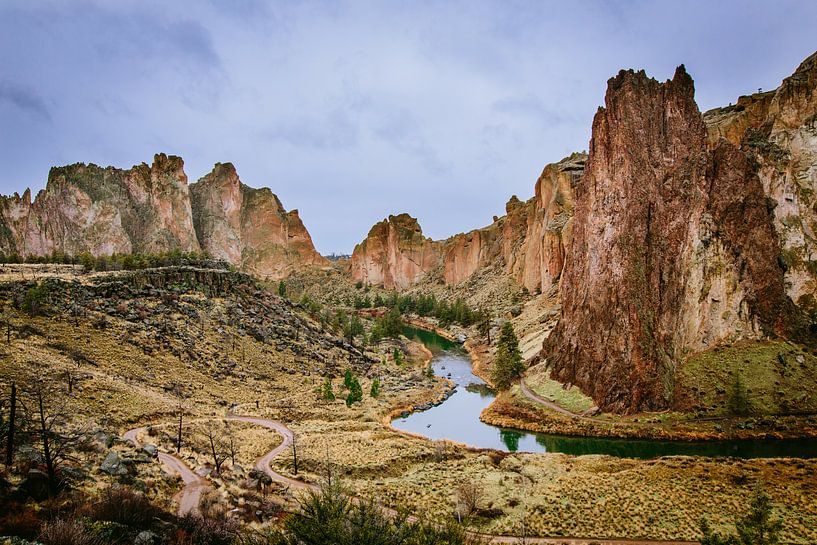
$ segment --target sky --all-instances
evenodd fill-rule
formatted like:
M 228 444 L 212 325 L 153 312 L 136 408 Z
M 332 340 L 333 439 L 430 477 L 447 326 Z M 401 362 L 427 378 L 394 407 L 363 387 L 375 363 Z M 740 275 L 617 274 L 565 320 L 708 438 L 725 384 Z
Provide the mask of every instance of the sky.
M 696 98 L 702 111 L 734 102 L 739 95 L 774 88 L 817 48 L 817 2 L 720 1 L 446 1 L 361 1 L 137 0 L 0 0 L 0 193 L 44 188 L 50 166 L 84 162 L 128 168 L 163 152 L 182 156 L 191 183 L 208 173 L 215 162 L 232 162 L 246 185 L 272 188 L 287 209 L 298 208 L 319 252 L 349 253 L 374 223 L 393 213 L 407 212 L 418 218 L 425 234 L 437 239 L 492 223 L 512 194 L 527 200 L 544 165 L 588 148 L 592 117 L 603 101 L 607 80 L 623 68 L 643 69 L 659 80 L 669 79 L 681 62 L 696 81 Z

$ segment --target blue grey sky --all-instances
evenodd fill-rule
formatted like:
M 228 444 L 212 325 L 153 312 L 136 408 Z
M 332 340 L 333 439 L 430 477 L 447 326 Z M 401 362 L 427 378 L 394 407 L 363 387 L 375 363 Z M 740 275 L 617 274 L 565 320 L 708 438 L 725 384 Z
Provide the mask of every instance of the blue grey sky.
M 304 2 L 245 0 L 184 1 L 114 0 L 80 1 L 0 0 L 0 192 L 43 189 L 50 166 L 83 161 L 125 167 L 150 160 L 157 151 L 183 156 L 191 182 L 206 174 L 215 162 L 233 162 L 246 185 L 271 187 L 288 209 L 298 208 L 320 252 L 349 252 L 374 223 L 390 213 L 407 212 L 418 217 L 427 235 L 441 238 L 490 223 L 512 194 L 528 199 L 543 165 L 588 146 L 592 116 L 603 100 L 607 80 L 622 68 L 643 68 L 656 79 L 669 79 L 677 65 L 684 62 L 695 81 L 701 110 L 731 103 L 741 94 L 774 87 L 817 47 L 817 2 L 723 1 L 596 1 Z

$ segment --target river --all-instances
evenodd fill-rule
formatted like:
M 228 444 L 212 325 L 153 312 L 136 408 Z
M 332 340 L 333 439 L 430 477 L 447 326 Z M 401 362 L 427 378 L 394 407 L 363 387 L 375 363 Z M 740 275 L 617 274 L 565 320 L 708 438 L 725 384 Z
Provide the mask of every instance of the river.
M 730 456 L 744 458 L 790 457 L 817 458 L 817 439 L 774 440 L 770 439 L 696 442 L 578 437 L 540 434 L 488 425 L 479 420 L 480 412 L 491 403 L 496 394 L 481 379 L 473 374 L 469 355 L 461 346 L 434 333 L 406 326 L 404 332 L 407 337 L 423 342 L 433 353 L 432 365 L 436 375 L 450 378 L 457 386 L 456 392 L 441 404 L 424 411 L 413 413 L 404 418 L 398 418 L 393 421 L 394 428 L 423 435 L 432 439 L 448 439 L 479 448 L 488 448 L 513 452 L 558 452 L 575 455 L 602 454 L 620 457 L 645 459 L 673 455 L 689 455 L 715 457 Z

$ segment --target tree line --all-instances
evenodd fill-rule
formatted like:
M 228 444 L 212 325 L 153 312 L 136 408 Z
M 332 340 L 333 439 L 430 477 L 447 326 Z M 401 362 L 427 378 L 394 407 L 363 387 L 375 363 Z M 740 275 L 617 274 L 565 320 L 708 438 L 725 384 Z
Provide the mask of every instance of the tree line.
M 451 302 L 439 299 L 433 294 L 412 295 L 408 294 L 402 295 L 393 292 L 385 297 L 378 293 L 372 299 L 368 294 L 355 296 L 353 303 L 354 308 L 358 309 L 371 308 L 395 308 L 404 314 L 413 313 L 423 317 L 433 317 L 438 319 L 441 326 L 445 327 L 454 323 L 467 327 L 477 323 L 486 311 L 472 309 L 461 297 Z
M 9 254 L 0 253 L 0 264 L 55 264 L 82 265 L 86 272 L 103 271 L 133 270 L 173 266 L 213 266 L 213 259 L 208 252 L 183 252 L 178 249 L 166 252 L 130 253 L 116 253 L 108 255 L 99 255 L 95 256 L 88 252 L 74 255 L 59 251 L 55 251 L 48 255 L 38 256 L 31 255 L 21 256 L 15 253 Z M 229 265 L 225 262 L 222 267 L 228 269 Z

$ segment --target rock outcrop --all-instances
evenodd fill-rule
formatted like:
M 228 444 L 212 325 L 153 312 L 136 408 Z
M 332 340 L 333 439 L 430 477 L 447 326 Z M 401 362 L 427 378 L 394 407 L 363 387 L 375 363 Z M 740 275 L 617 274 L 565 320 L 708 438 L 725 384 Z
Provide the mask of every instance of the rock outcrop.
M 642 72 L 624 71 L 609 81 L 604 106 L 595 115 L 587 169 L 576 187 L 572 239 L 566 257 L 561 288 L 562 312 L 558 325 L 542 351 L 558 380 L 578 385 L 593 397 L 602 409 L 620 412 L 662 409 L 672 405 L 676 370 L 687 354 L 726 342 L 765 335 L 802 335 L 801 312 L 786 294 L 785 266 L 780 259 L 780 241 L 755 162 L 726 138 L 710 144 L 707 129 L 695 103 L 693 82 L 681 65 L 672 80 L 660 84 Z
M 709 132 L 710 146 L 715 146 L 719 137 L 724 137 L 737 146 L 758 164 L 758 176 L 773 209 L 774 225 L 780 241 L 780 257 L 785 267 L 786 293 L 800 307 L 817 317 L 817 185 L 817 52 L 801 63 L 792 76 L 785 79 L 777 90 L 739 98 L 736 105 L 707 112 L 704 116 Z
M 324 265 L 326 261 L 315 249 L 310 236 L 299 217 L 297 210 L 286 212 L 278 198 L 268 188 L 256 189 L 248 187 L 241 182 L 232 163 L 218 163 L 211 172 L 190 186 L 193 218 L 196 233 L 202 249 L 216 257 L 237 265 L 240 269 L 260 277 L 282 278 L 301 267 L 313 265 Z
M 405 289 L 424 279 L 428 274 L 440 270 L 443 282 L 447 285 L 461 284 L 483 269 L 491 268 L 510 276 L 531 292 L 546 291 L 558 283 L 564 263 L 565 248 L 570 237 L 570 221 L 573 211 L 573 187 L 583 172 L 587 154 L 575 153 L 559 162 L 547 165 L 535 185 L 535 196 L 524 202 L 513 196 L 506 205 L 506 214 L 496 218 L 491 225 L 437 241 L 425 239 L 416 220 L 405 214 L 394 216 L 375 225 L 365 240 L 355 250 L 351 259 L 352 280 L 393 288 Z
M 414 284 L 428 272 L 439 265 L 441 255 L 439 244 L 424 236 L 417 220 L 409 215 L 404 213 L 397 215 L 392 215 L 372 227 L 365 240 L 355 246 L 350 262 L 351 273 L 353 281 L 371 285 L 382 285 L 387 289 L 404 289 Z
M 181 158 L 157 153 L 152 165 L 141 164 L 128 170 L 79 163 L 51 169 L 46 189 L 40 192 L 32 202 L 30 189 L 22 194 L 0 198 L 0 215 L 2 219 L 0 231 L 0 250 L 5 254 L 42 256 L 57 251 L 73 254 L 87 252 L 102 254 L 163 251 L 169 249 L 191 251 L 200 249 L 193 228 L 187 182 Z
M 181 157 L 157 154 L 151 166 L 141 164 L 127 170 L 80 163 L 51 169 L 46 187 L 32 202 L 30 190 L 8 197 L 0 197 L 0 252 L 6 255 L 43 256 L 58 252 L 75 255 L 86 252 L 96 255 L 145 252 L 192 251 L 204 250 L 260 277 L 279 278 L 300 267 L 323 264 L 324 260 L 315 250 L 310 237 L 296 211 L 285 212 L 279 200 L 269 189 L 253 189 L 241 184 L 231 164 L 219 164 L 199 182 L 189 186 Z

